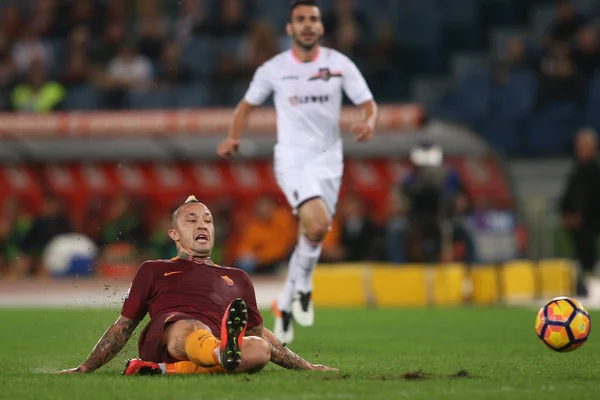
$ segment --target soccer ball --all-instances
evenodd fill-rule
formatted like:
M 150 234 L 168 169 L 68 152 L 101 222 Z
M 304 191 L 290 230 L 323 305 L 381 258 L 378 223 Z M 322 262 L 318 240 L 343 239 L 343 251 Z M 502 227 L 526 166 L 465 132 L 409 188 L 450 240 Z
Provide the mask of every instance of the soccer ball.
M 558 297 L 550 301 L 540 309 L 537 315 L 535 323 L 536 332 L 539 337 L 547 347 L 558 352 L 570 352 L 582 346 L 586 341 L 590 333 L 591 327 L 591 320 L 588 310 L 578 301 L 568 297 Z

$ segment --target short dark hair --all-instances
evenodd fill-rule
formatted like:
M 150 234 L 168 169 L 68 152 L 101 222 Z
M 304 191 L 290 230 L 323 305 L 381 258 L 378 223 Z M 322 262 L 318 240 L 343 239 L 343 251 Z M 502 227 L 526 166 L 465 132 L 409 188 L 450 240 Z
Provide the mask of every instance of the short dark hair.
M 320 7 L 317 1 L 318 0 L 292 0 L 289 11 L 289 19 L 291 22 L 291 19 L 293 11 L 296 7 L 303 6 L 312 6 L 316 7 L 320 9 Z

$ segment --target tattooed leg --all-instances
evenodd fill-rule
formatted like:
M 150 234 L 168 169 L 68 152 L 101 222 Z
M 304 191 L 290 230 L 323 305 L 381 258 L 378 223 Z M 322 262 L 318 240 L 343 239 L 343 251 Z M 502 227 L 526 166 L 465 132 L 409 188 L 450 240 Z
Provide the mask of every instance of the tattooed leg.
M 246 337 L 243 342 L 241 347 L 242 351 L 241 361 L 238 367 L 229 373 L 254 373 L 260 371 L 269 363 L 271 356 L 271 350 L 269 344 L 264 340 L 258 337 Z M 203 374 L 228 373 L 221 367 L 202 367 L 189 361 L 181 361 L 174 363 L 168 363 L 163 366 L 167 374 Z
M 272 332 L 262 326 L 256 326 L 246 330 L 245 337 L 242 346 L 241 364 L 232 372 L 237 373 L 249 373 L 256 372 L 262 369 L 271 361 L 286 369 L 301 370 L 326 369 L 314 365 L 305 360 L 281 344 Z M 224 373 L 225 369 L 203 368 L 197 368 L 188 361 L 181 361 L 179 362 L 165 365 L 165 369 L 168 374 L 194 374 L 217 373 Z M 175 348 L 175 343 L 173 346 L 173 352 L 176 353 Z
M 206 332 L 209 335 L 213 335 L 210 329 L 206 324 L 194 319 L 186 319 L 177 321 L 169 325 L 165 330 L 163 338 L 163 342 L 166 343 L 169 354 L 175 359 L 183 361 L 192 360 L 186 349 L 186 342 L 190 336 L 195 332 L 200 331 Z

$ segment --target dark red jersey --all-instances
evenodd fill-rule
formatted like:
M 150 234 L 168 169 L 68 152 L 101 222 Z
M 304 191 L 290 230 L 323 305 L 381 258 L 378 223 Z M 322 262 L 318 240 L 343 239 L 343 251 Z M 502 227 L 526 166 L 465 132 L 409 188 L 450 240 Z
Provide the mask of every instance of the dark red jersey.
M 209 326 L 215 336 L 219 337 L 221 321 L 228 305 L 234 299 L 239 297 L 245 300 L 248 308 L 248 328 L 263 324 L 263 320 L 257 308 L 254 287 L 248 275 L 242 270 L 212 265 L 202 262 L 197 262 L 176 258 L 172 260 L 157 260 L 144 262 L 139 268 L 124 302 L 121 315 L 140 322 L 148 312 L 151 318 L 171 312 L 181 312 L 189 315 Z

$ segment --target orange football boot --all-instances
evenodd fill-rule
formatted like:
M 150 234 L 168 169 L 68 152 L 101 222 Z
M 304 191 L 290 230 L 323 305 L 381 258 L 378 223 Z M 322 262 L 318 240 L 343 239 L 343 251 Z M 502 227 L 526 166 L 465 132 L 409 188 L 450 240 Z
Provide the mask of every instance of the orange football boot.
M 122 374 L 126 376 L 133 375 L 157 375 L 164 374 L 158 363 L 144 361 L 138 358 L 134 358 L 136 359 L 131 359 L 126 362 L 126 367 Z

